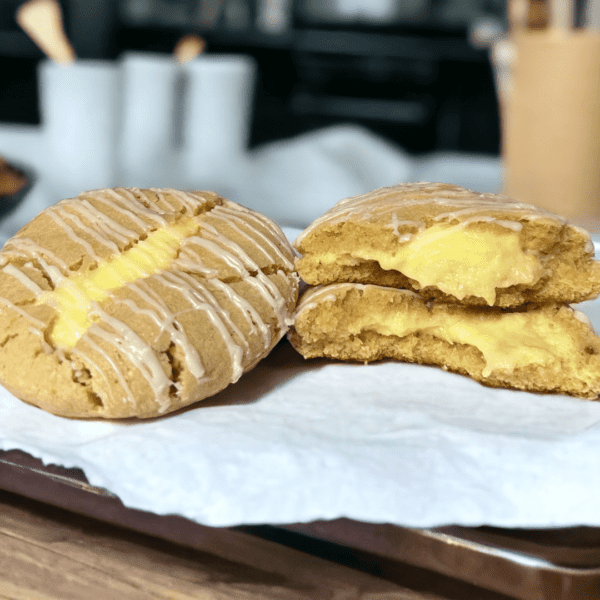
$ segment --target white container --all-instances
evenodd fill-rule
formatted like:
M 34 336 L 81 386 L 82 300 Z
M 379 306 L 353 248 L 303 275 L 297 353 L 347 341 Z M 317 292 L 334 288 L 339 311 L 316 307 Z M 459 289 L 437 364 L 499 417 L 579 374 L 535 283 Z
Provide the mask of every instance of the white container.
M 78 60 L 72 64 L 59 64 L 46 60 L 39 64 L 39 77 L 43 142 L 47 158 L 45 164 L 47 171 L 43 175 L 53 202 L 76 195 L 81 191 L 109 187 L 114 184 L 116 160 L 116 141 L 118 106 L 118 68 L 113 62 L 98 60 Z
M 177 185 L 179 177 L 176 163 L 175 145 L 181 100 L 179 96 L 183 90 L 178 84 L 180 80 L 181 66 L 171 55 L 165 54 L 134 52 L 126 52 L 121 59 L 122 89 L 121 122 L 119 137 L 118 185 L 141 187 L 165 187 Z
M 246 55 L 207 55 L 200 56 L 184 65 L 187 80 L 183 129 L 182 163 L 186 182 L 189 186 L 198 187 L 231 183 L 237 168 L 245 160 L 250 130 L 256 68 L 254 60 Z

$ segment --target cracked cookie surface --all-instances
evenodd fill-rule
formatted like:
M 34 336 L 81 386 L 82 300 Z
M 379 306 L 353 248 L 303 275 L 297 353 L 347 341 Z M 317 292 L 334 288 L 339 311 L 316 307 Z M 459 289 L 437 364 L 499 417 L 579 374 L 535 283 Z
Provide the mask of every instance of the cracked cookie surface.
M 64 416 L 113 418 L 158 416 L 181 408 L 223 390 L 267 355 L 289 328 L 299 290 L 293 263 L 293 251 L 278 226 L 264 216 L 209 192 L 185 192 L 168 189 L 117 188 L 86 192 L 44 210 L 5 244 L 0 254 L 0 381 L 14 395 L 47 411 Z

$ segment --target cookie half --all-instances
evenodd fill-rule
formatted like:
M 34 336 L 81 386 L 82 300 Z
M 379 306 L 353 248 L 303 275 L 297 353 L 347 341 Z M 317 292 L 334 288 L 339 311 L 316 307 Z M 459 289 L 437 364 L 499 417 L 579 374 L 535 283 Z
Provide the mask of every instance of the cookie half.
M 428 299 L 482 306 L 516 307 L 528 303 L 574 303 L 597 297 L 600 292 L 600 262 L 594 260 L 594 248 L 589 234 L 557 215 L 493 194 L 479 194 L 454 185 L 435 183 L 414 183 L 384 188 L 359 196 L 342 200 L 305 230 L 293 244 L 301 255 L 296 264 L 301 278 L 312 286 L 347 281 L 409 289 Z
M 293 265 L 293 251 L 279 227 L 266 217 L 209 192 L 185 192 L 168 189 L 115 189 L 86 192 L 46 209 L 7 242 L 0 253 L 0 382 L 17 397 L 55 414 L 73 417 L 150 417 L 165 414 L 219 392 L 265 357 L 289 328 L 299 286 Z
M 342 283 L 309 288 L 299 300 L 294 328 L 287 334 L 293 346 L 306 358 L 323 357 L 345 360 L 367 362 L 388 358 L 415 363 L 439 366 L 446 370 L 467 375 L 486 385 L 538 392 L 555 392 L 595 399 L 600 393 L 600 340 L 584 315 L 567 306 L 549 305 L 517 311 L 506 311 L 495 308 L 477 308 L 433 302 L 428 303 L 411 291 L 371 285 Z

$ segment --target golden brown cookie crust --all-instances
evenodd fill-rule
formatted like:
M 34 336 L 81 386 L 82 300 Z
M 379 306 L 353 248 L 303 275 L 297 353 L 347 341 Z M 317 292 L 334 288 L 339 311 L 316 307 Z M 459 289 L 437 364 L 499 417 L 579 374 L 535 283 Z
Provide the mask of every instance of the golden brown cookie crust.
M 298 283 L 293 264 L 293 251 L 279 227 L 266 217 L 210 192 L 185 192 L 168 189 L 119 188 L 86 192 L 46 209 L 6 243 L 0 254 L 0 381 L 18 398 L 56 414 L 73 417 L 150 417 L 165 414 L 217 393 L 266 356 L 288 329 L 297 298 Z M 104 293 L 91 303 L 88 325 L 82 329 L 75 344 L 70 346 L 55 336 L 64 307 L 56 300 L 58 292 L 81 276 L 87 277 L 147 243 L 158 239 L 147 253 L 151 256 L 175 255 L 157 268 Z
M 506 311 L 495 308 L 477 308 L 425 301 L 412 292 L 379 286 L 348 283 L 342 283 L 310 288 L 300 297 L 294 326 L 288 335 L 293 346 L 306 358 L 324 357 L 348 361 L 369 362 L 389 358 L 407 362 L 439 366 L 446 370 L 470 376 L 485 385 L 537 392 L 554 392 L 595 399 L 600 392 L 600 340 L 584 316 L 567 306 L 549 305 L 528 308 L 520 311 Z M 482 323 L 481 334 L 472 335 Z M 400 324 L 400 329 L 394 330 L 391 324 Z M 507 320 L 514 320 L 507 329 Z
M 363 195 L 343 200 L 308 227 L 293 244 L 301 255 L 295 263 L 301 278 L 312 286 L 345 281 L 410 289 L 427 299 L 481 306 L 517 307 L 527 303 L 575 303 L 594 298 L 600 293 L 600 263 L 594 260 L 594 249 L 589 234 L 557 215 L 495 194 L 479 194 L 455 185 L 423 182 L 382 188 Z M 399 270 L 383 267 L 377 259 L 368 258 L 369 254 L 394 257 L 400 249 L 414 242 L 421 233 L 439 226 L 457 226 L 470 233 L 518 238 L 518 247 L 523 256 L 536 258 L 536 273 L 527 279 L 495 288 L 495 299 L 471 294 L 458 298 L 435 284 L 423 285 Z

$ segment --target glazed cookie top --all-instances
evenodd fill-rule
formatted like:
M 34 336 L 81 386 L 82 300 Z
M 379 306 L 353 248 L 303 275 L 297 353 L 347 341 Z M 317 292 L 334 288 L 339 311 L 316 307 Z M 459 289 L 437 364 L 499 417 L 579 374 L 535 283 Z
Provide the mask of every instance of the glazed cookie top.
M 296 240 L 296 244 L 300 244 L 317 229 L 326 224 L 330 225 L 350 220 L 378 222 L 390 228 L 395 234 L 408 240 L 410 236 L 436 223 L 445 222 L 487 221 L 508 219 L 507 227 L 516 227 L 515 221 L 523 219 L 546 218 L 566 223 L 566 219 L 525 203 L 518 202 L 500 194 L 478 193 L 456 185 L 444 183 L 420 182 L 416 183 L 406 183 L 380 188 L 364 194 L 341 200 L 323 215 L 312 223 Z
M 281 230 L 266 217 L 210 192 L 185 192 L 169 189 L 115 189 L 86 192 L 46 209 L 8 241 L 0 253 L 0 325 L 4 335 L 0 348 L 0 380 L 17 396 L 54 413 L 70 416 L 128 417 L 161 415 L 213 394 L 235 380 L 268 353 L 289 327 L 297 295 L 297 282 L 293 267 L 293 252 Z
M 312 285 L 346 281 L 386 285 L 411 289 L 428 298 L 479 305 L 516 306 L 529 302 L 575 302 L 594 297 L 600 292 L 600 266 L 593 258 L 594 246 L 588 233 L 568 223 L 565 218 L 500 195 L 478 193 L 450 184 L 421 182 L 404 184 L 378 189 L 366 194 L 342 200 L 310 225 L 297 239 L 294 244 L 302 257 L 295 263 L 302 278 Z

